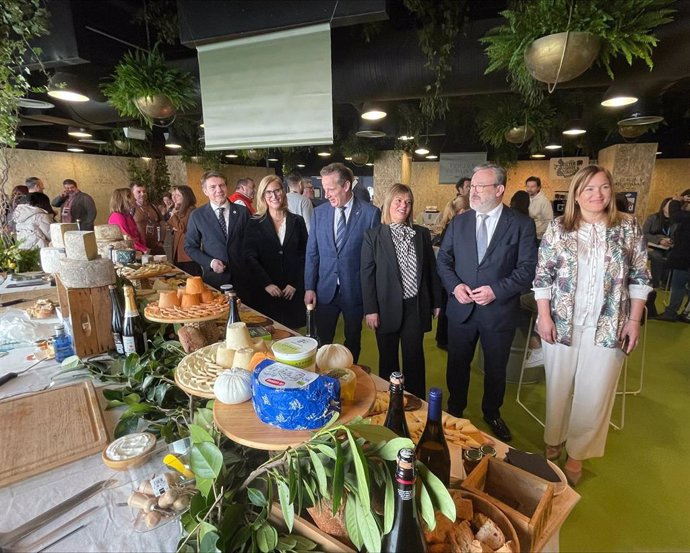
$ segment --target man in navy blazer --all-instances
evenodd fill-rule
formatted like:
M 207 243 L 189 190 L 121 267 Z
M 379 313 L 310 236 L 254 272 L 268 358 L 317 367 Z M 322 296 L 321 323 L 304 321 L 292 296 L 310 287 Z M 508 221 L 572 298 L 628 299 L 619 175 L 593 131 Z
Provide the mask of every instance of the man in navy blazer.
M 478 339 L 480 339 L 484 358 L 484 392 L 482 404 L 484 419 L 490 426 L 497 437 L 504 441 L 511 440 L 510 430 L 500 415 L 505 389 L 506 368 L 515 331 L 519 318 L 519 296 L 530 288 L 534 276 L 537 258 L 535 227 L 530 219 L 502 204 L 506 181 L 506 169 L 490 163 L 475 168 L 470 187 L 470 204 L 472 209 L 455 217 L 448 227 L 437 258 L 438 273 L 449 296 L 446 311 L 449 323 L 447 383 L 449 389 L 448 412 L 461 418 L 466 405 L 470 375 L 470 366 Z
M 210 199 L 208 203 L 196 209 L 191 213 L 185 237 L 185 252 L 202 268 L 203 280 L 212 287 L 219 288 L 224 284 L 233 284 L 240 298 L 247 291 L 244 285 L 246 269 L 243 264 L 242 249 L 245 228 L 250 215 L 246 207 L 228 202 L 226 178 L 220 173 L 215 171 L 207 171 L 201 177 L 202 192 Z
M 321 170 L 322 186 L 328 202 L 314 209 L 307 246 L 305 269 L 305 305 L 316 303 L 317 324 L 319 335 L 323 343 L 332 343 L 339 314 L 343 314 L 345 329 L 345 345 L 351 352 L 356 363 L 361 349 L 361 333 L 363 314 L 363 304 L 360 277 L 360 264 L 362 243 L 365 231 L 380 225 L 381 212 L 378 208 L 355 198 L 352 191 L 353 172 L 342 163 L 331 163 Z

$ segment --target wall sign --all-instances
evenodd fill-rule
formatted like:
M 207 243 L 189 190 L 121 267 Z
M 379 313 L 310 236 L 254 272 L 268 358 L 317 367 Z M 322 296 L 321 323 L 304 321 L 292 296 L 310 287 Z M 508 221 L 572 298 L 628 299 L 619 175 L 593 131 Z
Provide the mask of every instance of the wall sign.
M 470 153 L 440 153 L 439 184 L 450 184 L 454 185 L 463 177 L 472 177 L 474 167 L 487 162 L 487 152 L 472 152 Z
M 549 177 L 551 181 L 558 180 L 570 180 L 579 169 L 589 164 L 589 157 L 562 157 L 560 158 L 551 158 L 549 161 Z

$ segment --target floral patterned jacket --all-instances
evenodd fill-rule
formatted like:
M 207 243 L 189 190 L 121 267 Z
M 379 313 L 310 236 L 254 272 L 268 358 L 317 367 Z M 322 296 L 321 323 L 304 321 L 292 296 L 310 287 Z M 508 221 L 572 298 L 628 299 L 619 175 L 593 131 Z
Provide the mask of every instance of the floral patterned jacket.
M 617 347 L 619 333 L 626 321 L 629 311 L 629 285 L 649 285 L 650 276 L 647 267 L 646 245 L 642 231 L 635 219 L 626 216 L 619 224 L 606 230 L 606 244 L 603 291 L 604 298 L 595 333 L 595 344 L 604 347 Z M 551 290 L 551 313 L 556 329 L 558 343 L 571 346 L 574 312 L 574 302 L 577 279 L 577 230 L 565 232 L 561 216 L 551 222 L 544 235 L 539 248 L 537 269 L 533 286 L 535 290 L 546 288 Z

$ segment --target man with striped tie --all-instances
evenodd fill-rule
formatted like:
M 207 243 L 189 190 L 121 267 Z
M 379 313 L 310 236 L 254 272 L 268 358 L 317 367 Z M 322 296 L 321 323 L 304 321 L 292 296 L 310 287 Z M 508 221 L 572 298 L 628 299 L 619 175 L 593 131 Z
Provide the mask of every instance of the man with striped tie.
M 345 328 L 345 345 L 351 352 L 356 363 L 360 352 L 363 305 L 360 277 L 360 260 L 363 237 L 366 231 L 379 225 L 381 216 L 380 210 L 371 204 L 363 202 L 353 196 L 352 187 L 354 176 L 351 170 L 341 163 L 332 163 L 321 169 L 322 185 L 327 202 L 314 209 L 309 235 L 305 267 L 305 305 L 316 303 L 317 324 L 322 343 L 332 343 L 338 318 L 342 312 Z

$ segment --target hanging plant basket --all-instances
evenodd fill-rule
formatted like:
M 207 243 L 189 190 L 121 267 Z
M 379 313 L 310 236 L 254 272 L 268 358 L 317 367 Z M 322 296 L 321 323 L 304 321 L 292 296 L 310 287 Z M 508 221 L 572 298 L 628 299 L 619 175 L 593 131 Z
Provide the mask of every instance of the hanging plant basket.
M 641 125 L 626 125 L 624 126 L 619 126 L 618 131 L 621 136 L 628 139 L 632 139 L 640 137 L 644 134 L 649 130 L 649 126 Z
M 174 116 L 178 111 L 167 96 L 163 94 L 156 94 L 158 95 L 135 98 L 134 103 L 139 111 L 146 117 L 150 119 L 166 119 Z
M 550 84 L 555 84 L 569 81 L 576 78 L 590 68 L 598 56 L 601 48 L 601 42 L 594 34 L 587 32 L 562 32 L 542 37 L 534 41 L 525 51 L 524 58 L 528 71 L 536 80 Z
M 366 153 L 361 152 L 357 152 L 353 154 L 352 155 L 352 163 L 356 166 L 360 167 L 365 165 L 369 160 L 369 155 Z
M 510 129 L 504 133 L 505 140 L 513 144 L 522 144 L 530 140 L 534 136 L 535 132 L 533 128 L 528 125 L 520 125 L 522 126 L 517 126 Z

